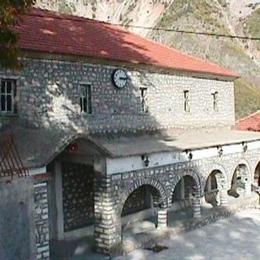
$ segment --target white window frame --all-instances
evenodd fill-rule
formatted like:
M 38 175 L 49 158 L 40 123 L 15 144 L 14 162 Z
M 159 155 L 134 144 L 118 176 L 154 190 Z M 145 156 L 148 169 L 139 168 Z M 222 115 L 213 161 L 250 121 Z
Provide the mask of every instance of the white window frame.
M 144 87 L 141 87 L 140 90 L 140 97 L 141 107 L 141 111 L 143 114 L 147 114 L 149 111 L 147 101 L 148 88 Z
M 92 88 L 91 84 L 87 83 L 81 83 L 80 86 L 80 109 L 81 113 L 85 114 L 89 114 L 89 115 L 93 114 L 92 99 Z
M 17 97 L 17 80 L 12 78 L 1 78 L 0 81 L 1 85 L 0 86 L 0 113 L 3 114 L 16 114 L 17 112 L 16 95 Z M 2 96 L 6 97 L 5 98 L 5 107 L 6 108 L 2 109 Z M 8 110 L 8 97 L 12 98 L 11 99 L 11 109 Z M 8 83 L 11 83 L 11 92 L 8 93 L 7 89 L 8 87 Z

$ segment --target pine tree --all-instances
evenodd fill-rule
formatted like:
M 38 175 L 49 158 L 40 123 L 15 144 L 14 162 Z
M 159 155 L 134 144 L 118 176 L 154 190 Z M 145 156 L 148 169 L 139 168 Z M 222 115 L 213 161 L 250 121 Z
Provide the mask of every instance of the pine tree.
M 35 0 L 0 0 L 0 66 L 7 68 L 16 69 L 20 67 L 18 59 L 19 53 L 19 49 L 17 45 L 19 35 L 15 32 L 14 27 L 19 24 L 19 15 L 24 13 L 29 8 L 35 4 Z

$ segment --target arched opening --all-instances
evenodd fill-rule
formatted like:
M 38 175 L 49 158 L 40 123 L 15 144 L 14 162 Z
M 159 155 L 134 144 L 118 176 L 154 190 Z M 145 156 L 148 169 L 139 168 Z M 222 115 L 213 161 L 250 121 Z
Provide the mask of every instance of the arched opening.
M 218 170 L 213 170 L 209 176 L 208 176 L 204 190 L 204 194 L 205 202 L 210 204 L 214 207 L 220 205 L 220 192 L 219 192 L 221 188 L 220 181 L 224 179 L 223 174 Z
M 146 184 L 139 187 L 130 194 L 126 200 L 123 207 L 121 215 L 122 219 L 122 231 L 130 230 L 128 232 L 139 233 L 145 230 L 154 229 L 157 224 L 157 211 L 160 206 L 162 202 L 160 192 L 156 188 L 148 184 Z
M 86 248 L 92 248 L 94 244 L 95 205 L 95 195 L 96 191 L 95 187 L 96 179 L 95 167 L 93 158 L 97 155 L 99 159 L 104 158 L 101 151 L 90 141 L 84 138 L 80 138 L 75 140 L 63 149 L 48 165 L 47 170 L 52 177 L 49 181 L 49 209 L 50 231 L 50 237 L 51 241 L 50 246 L 52 254 L 59 259 L 63 258 L 64 254 L 60 249 L 65 241 L 76 241 L 75 246 L 82 242 Z M 68 247 L 68 255 L 72 254 L 73 249 Z
M 183 209 L 188 207 L 192 206 L 192 196 L 194 195 L 194 191 L 197 190 L 197 185 L 195 179 L 191 176 L 187 175 L 183 177 L 179 180 L 179 181 L 175 187 L 172 197 L 172 209 L 175 210 Z
M 260 187 L 260 160 L 259 163 L 258 163 L 254 173 L 254 185 L 258 187 Z
M 231 182 L 231 187 L 229 191 L 228 189 L 228 195 L 233 197 L 236 198 L 243 196 L 251 192 L 250 176 L 248 168 L 245 164 L 239 164 L 236 168 L 233 175 Z

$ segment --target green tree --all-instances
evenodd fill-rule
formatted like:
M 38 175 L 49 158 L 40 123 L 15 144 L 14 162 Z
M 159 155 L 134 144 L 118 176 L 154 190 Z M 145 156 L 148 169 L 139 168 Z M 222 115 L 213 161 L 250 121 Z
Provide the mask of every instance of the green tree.
M 14 28 L 19 22 L 19 15 L 22 14 L 35 3 L 35 0 L 0 0 L 0 66 L 8 68 L 19 68 L 20 66 L 18 59 L 19 53 L 19 49 L 17 45 L 19 35 L 15 32 Z

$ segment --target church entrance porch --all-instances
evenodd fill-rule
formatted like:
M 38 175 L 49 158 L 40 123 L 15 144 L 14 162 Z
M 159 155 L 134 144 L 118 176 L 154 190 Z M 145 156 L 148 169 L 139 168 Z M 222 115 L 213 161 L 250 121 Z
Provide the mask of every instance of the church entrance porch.
M 234 164 L 229 155 L 219 155 L 217 148 L 195 151 L 155 152 L 148 154 L 125 155 L 129 150 L 123 152 L 119 150 L 129 146 L 128 142 L 122 146 L 96 140 L 98 146 L 82 140 L 78 144 L 78 152 L 65 150 L 50 164 L 49 169 L 53 176 L 51 183 L 51 236 L 52 241 L 73 241 L 85 239 L 85 245 L 80 246 L 82 252 L 86 250 L 95 250 L 100 253 L 111 255 L 120 254 L 125 246 L 135 247 L 141 241 L 145 241 L 149 238 L 167 233 L 171 229 L 181 230 L 207 220 L 211 214 L 221 215 L 232 202 L 227 201 L 228 194 L 227 189 L 231 189 L 230 194 L 240 194 L 240 200 L 233 199 L 235 204 L 240 205 L 251 193 L 251 177 L 246 163 L 239 162 Z M 202 199 L 211 207 L 201 207 Z M 113 155 L 108 153 L 109 149 L 120 154 Z M 101 149 L 103 144 L 107 145 L 107 149 Z M 240 156 L 239 152 L 236 156 Z

